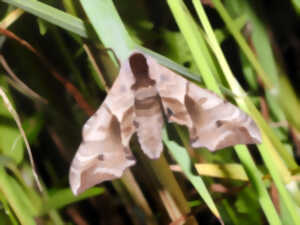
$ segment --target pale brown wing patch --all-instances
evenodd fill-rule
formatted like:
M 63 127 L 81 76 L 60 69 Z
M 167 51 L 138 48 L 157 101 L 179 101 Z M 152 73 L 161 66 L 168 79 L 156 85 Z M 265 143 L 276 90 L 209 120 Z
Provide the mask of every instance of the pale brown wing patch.
M 195 88 L 191 88 L 186 98 L 186 105 L 194 125 L 192 129 L 190 129 L 191 141 L 192 146 L 196 148 L 199 147 L 205 147 L 213 151 L 238 144 L 248 144 L 259 143 L 261 140 L 259 133 L 259 131 L 254 122 L 248 115 L 230 103 L 222 100 L 216 95 L 210 92 L 206 93 L 201 100 L 200 96 L 196 96 L 200 93 L 193 93 L 198 90 Z M 212 101 L 212 103 L 207 103 L 208 101 Z

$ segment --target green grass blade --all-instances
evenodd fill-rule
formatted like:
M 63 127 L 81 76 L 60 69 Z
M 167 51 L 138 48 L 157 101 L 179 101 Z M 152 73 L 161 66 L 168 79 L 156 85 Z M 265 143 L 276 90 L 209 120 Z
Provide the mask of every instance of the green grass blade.
M 205 75 L 202 77 L 208 89 L 214 90 L 217 94 L 221 94 L 221 91 L 219 89 L 218 84 L 214 81 L 217 74 L 213 73 L 212 69 L 213 63 L 209 63 L 206 61 L 213 60 L 209 56 L 208 50 L 204 40 L 197 26 L 193 20 L 190 14 L 183 12 L 188 12 L 188 10 L 181 0 L 169 0 L 168 2 L 169 6 L 182 33 L 185 38 L 197 65 L 201 74 Z
M 53 191 L 49 192 L 47 199 L 47 201 L 44 207 L 44 212 L 48 212 L 50 210 L 55 209 L 59 209 L 68 205 L 91 197 L 103 194 L 106 190 L 103 188 L 95 187 L 90 189 L 89 189 L 83 193 L 77 196 L 74 196 L 74 195 L 69 188 L 58 190 Z
M 128 33 L 118 14 L 112 1 L 110 0 L 100 0 L 102 1 L 94 0 L 80 0 L 82 6 L 85 12 L 93 26 L 100 40 L 101 40 L 105 47 L 113 49 L 118 57 L 119 57 L 121 61 L 125 60 L 134 48 L 134 43 Z
M 82 37 L 86 38 L 89 36 L 87 31 L 86 26 L 83 21 L 78 18 L 73 16 L 53 7 L 38 1 L 32 0 L 0 0 L 8 4 L 10 4 L 23 9 L 24 11 L 29 12 L 32 14 L 49 22 L 66 30 L 70 31 Z
M 16 188 L 16 183 L 11 181 L 13 178 L 8 175 L 3 167 L 1 165 L 0 170 L 0 189 L 3 194 L 7 200 L 17 217 L 22 225 L 36 225 L 35 220 L 31 210 L 29 209 L 24 201 L 24 199 L 27 197 L 22 195 L 24 193 L 20 192 L 18 188 Z
M 186 149 L 178 145 L 176 142 L 169 140 L 166 130 L 164 128 L 163 135 L 163 140 L 165 144 L 169 150 L 171 154 L 180 166 L 183 172 L 205 202 L 213 213 L 220 221 L 222 224 L 222 220 L 219 212 L 215 204 L 211 195 L 205 185 L 205 184 L 200 176 L 194 174 L 191 169 L 193 166 L 192 162 L 188 153 Z

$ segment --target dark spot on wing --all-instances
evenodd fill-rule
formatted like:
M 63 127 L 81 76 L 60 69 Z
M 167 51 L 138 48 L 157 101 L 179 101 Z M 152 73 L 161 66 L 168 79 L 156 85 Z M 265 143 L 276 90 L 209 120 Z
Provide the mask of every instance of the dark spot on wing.
M 174 114 L 172 110 L 169 108 L 167 108 L 167 118 L 169 118 Z
M 216 122 L 216 126 L 217 128 L 221 127 L 224 123 L 220 120 L 217 120 Z
M 103 161 L 104 159 L 104 155 L 103 154 L 99 154 L 97 158 L 98 158 L 99 161 Z
M 133 125 L 136 127 L 134 128 L 138 128 L 139 127 L 139 123 L 138 122 L 134 120 L 133 123 Z

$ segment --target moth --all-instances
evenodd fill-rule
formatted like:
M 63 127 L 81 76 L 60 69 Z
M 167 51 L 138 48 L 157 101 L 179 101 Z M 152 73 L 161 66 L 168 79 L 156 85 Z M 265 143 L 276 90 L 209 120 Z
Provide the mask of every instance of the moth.
M 129 143 L 132 136 L 136 132 L 142 150 L 152 160 L 160 157 L 163 147 L 161 135 L 165 117 L 167 121 L 186 126 L 189 130 L 191 146 L 195 148 L 204 147 L 212 151 L 239 144 L 249 144 L 260 143 L 261 139 L 259 130 L 253 120 L 245 113 L 235 106 L 208 90 L 201 88 L 172 71 L 158 64 L 155 59 L 143 53 L 135 51 L 121 64 L 119 74 L 105 100 L 96 112 L 85 124 L 82 131 L 83 140 L 74 158 L 70 169 L 69 180 L 73 193 L 77 195 L 95 184 L 121 177 L 125 169 L 135 164 L 135 159 L 129 147 Z

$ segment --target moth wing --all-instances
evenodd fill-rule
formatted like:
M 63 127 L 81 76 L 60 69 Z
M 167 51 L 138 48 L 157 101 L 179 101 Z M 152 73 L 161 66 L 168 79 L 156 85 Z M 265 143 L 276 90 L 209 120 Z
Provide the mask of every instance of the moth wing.
M 135 117 L 134 104 L 134 93 L 131 88 L 134 83 L 135 83 L 135 79 L 130 68 L 128 60 L 121 64 L 120 71 L 118 77 L 114 83 L 107 97 L 104 102 L 115 117 L 116 117 L 120 124 L 122 142 L 124 146 L 128 146 L 131 137 L 134 133 L 136 131 L 135 127 L 133 123 Z
M 261 138 L 259 130 L 254 121 L 244 112 L 229 102 L 221 98 L 211 91 L 201 88 L 190 82 L 189 81 L 187 90 L 186 105 L 190 116 L 193 122 L 193 127 L 189 129 L 192 147 L 196 148 L 199 147 L 205 147 L 212 151 L 239 144 L 252 144 L 261 142 Z
M 188 81 L 170 70 L 160 65 L 152 58 L 148 57 L 147 59 L 149 66 L 150 73 L 149 71 L 150 76 L 156 83 L 156 87 L 160 97 L 162 104 L 164 112 L 169 122 L 174 122 L 181 125 L 184 125 L 191 128 L 193 124 L 190 116 L 187 110 L 185 103 L 185 98 L 187 93 L 187 89 Z
M 73 193 L 78 194 L 90 187 L 101 182 L 121 177 L 125 169 L 135 164 L 135 160 L 128 146 L 130 138 L 135 131 L 133 124 L 134 112 L 133 108 L 134 104 L 133 96 L 130 87 L 134 80 L 130 74 L 126 74 L 127 70 L 126 65 L 121 67 L 120 73 L 112 88 L 103 103 L 97 111 L 85 124 L 82 132 L 83 140 L 74 158 L 70 169 L 69 180 Z
M 209 90 L 201 88 L 170 70 L 160 65 L 153 59 L 148 56 L 147 61 L 150 66 L 150 77 L 156 81 L 156 86 L 160 96 L 164 110 L 169 122 L 174 122 L 188 127 L 190 135 L 192 147 L 196 148 L 201 147 L 206 147 L 212 151 L 239 144 L 252 144 L 261 142 L 260 132 L 255 123 L 249 116 L 238 108 L 227 101 L 221 98 Z

